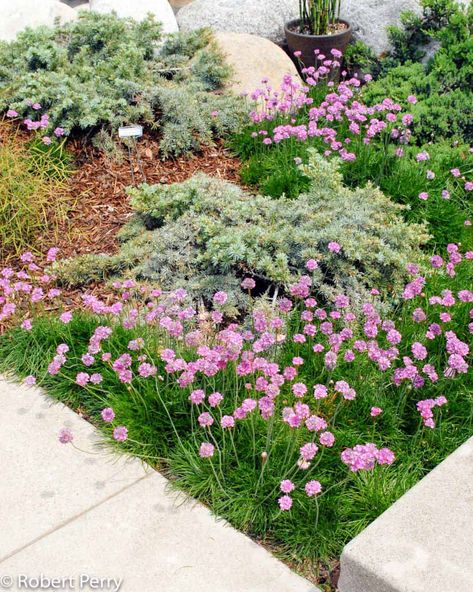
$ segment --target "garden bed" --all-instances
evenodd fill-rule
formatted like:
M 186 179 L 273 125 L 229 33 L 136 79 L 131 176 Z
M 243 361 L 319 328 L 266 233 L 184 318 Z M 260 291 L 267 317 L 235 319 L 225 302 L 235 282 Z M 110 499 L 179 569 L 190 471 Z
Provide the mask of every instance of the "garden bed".
M 0 369 L 39 386 L 99 427 L 109 445 L 137 456 L 164 473 L 175 487 L 186 491 L 320 585 L 336 587 L 342 547 L 471 436 L 473 426 L 471 354 L 473 327 L 473 153 L 470 128 L 457 101 L 472 99 L 466 52 L 473 29 L 473 13 L 442 2 L 434 18 L 427 0 L 424 16 L 391 33 L 395 46 L 389 56 L 372 64 L 378 79 L 345 73 L 334 83 L 342 55 L 318 56 L 317 68 L 301 68 L 307 84 L 287 75 L 277 91 L 266 82 L 245 101 L 221 90 L 229 75 L 207 30 L 171 38 L 162 45 L 160 28 L 150 20 L 139 24 L 108 16 L 89 15 L 62 31 L 26 32 L 10 49 L 0 46 L 0 66 L 10 83 L 0 88 L 0 104 L 8 117 L 34 133 L 27 135 L 6 123 L 0 130 L 5 138 L 15 129 L 14 143 L 42 159 L 47 184 L 61 172 L 61 192 L 69 213 L 24 235 L 21 249 L 15 244 L 0 274 Z M 119 126 L 141 121 L 145 131 L 130 154 L 115 141 Z M 412 44 L 427 35 L 440 37 L 442 46 L 427 66 L 421 65 Z M 7 205 L 24 194 L 8 184 Z M 63 445 L 73 441 L 75 435 L 66 428 L 58 436 Z M 25 160 L 31 172 L 42 178 L 35 161 Z M 108 58 L 118 52 L 127 57 L 123 64 Z M 95 64 L 92 70 L 84 66 L 84 55 Z M 43 50 L 29 55 L 30 44 Z

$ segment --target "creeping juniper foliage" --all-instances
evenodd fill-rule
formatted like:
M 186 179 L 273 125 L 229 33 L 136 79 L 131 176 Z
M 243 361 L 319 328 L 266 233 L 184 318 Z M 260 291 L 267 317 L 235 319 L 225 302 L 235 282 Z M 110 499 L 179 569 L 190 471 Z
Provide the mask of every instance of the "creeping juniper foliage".
M 304 267 L 306 260 L 312 258 L 319 261 L 319 267 L 314 273 L 318 291 L 327 299 L 343 290 L 358 301 L 374 286 L 386 293 L 404 279 L 406 262 L 419 255 L 418 249 L 428 238 L 424 226 L 406 224 L 400 216 L 401 206 L 394 204 L 372 185 L 353 191 L 343 186 L 338 161 L 327 161 L 312 150 L 308 165 L 302 169 L 311 182 L 308 191 L 294 200 L 270 198 L 250 195 L 235 185 L 200 174 L 185 182 L 171 185 L 144 185 L 129 191 L 135 218 L 123 231 L 123 247 L 116 256 L 85 255 L 61 264 L 60 277 L 64 283 L 77 284 L 120 274 L 152 281 L 166 289 L 184 287 L 196 295 L 209 298 L 218 286 L 232 293 L 237 304 L 241 299 L 237 278 L 244 273 L 251 273 L 265 285 L 274 284 L 285 287 Z M 334 255 L 328 247 L 330 240 L 341 245 L 341 254 Z
M 215 94 L 230 73 L 210 33 L 205 30 L 163 38 L 160 24 L 150 17 L 141 22 L 93 13 L 82 13 L 78 21 L 54 28 L 41 27 L 24 31 L 12 43 L 0 43 L 0 110 L 12 109 L 23 117 L 35 116 L 32 104 L 40 104 L 49 114 L 51 130 L 59 126 L 67 133 L 80 132 L 92 135 L 101 130 L 112 134 L 120 125 L 140 122 L 162 133 L 161 151 L 164 156 L 188 152 L 212 141 L 213 135 L 222 135 L 238 126 L 242 113 L 241 101 L 235 97 Z

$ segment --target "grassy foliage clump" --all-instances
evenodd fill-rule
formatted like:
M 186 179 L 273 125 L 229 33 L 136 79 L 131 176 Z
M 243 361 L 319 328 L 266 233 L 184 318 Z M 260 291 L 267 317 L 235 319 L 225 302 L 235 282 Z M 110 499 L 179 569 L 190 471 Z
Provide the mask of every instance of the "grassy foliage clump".
M 0 337 L 0 370 L 34 377 L 54 398 L 86 414 L 120 450 L 133 453 L 174 477 L 172 483 L 209 505 L 213 511 L 242 530 L 275 544 L 285 557 L 303 562 L 336 556 L 348 541 L 471 435 L 473 423 L 471 356 L 471 264 L 459 250 L 449 249 L 455 275 L 447 274 L 444 265 L 425 280 L 413 269 L 412 285 L 422 288 L 409 294 L 391 318 L 380 318 L 369 302 L 355 315 L 348 301 L 338 301 L 335 309 L 320 307 L 306 295 L 316 296 L 311 287 L 299 279 L 300 298 L 294 297 L 292 312 L 284 299 L 276 303 L 252 301 L 253 314 L 239 324 L 222 325 L 223 294 L 215 295 L 213 312 L 197 311 L 180 291 L 167 296 L 156 290 L 141 292 L 132 281 L 119 285 L 117 295 L 106 304 L 89 295 L 84 299 L 95 314 L 76 311 L 59 321 L 60 303 L 56 303 L 56 316 L 31 314 L 34 307 L 45 307 L 41 301 L 32 306 L 27 294 L 17 293 L 27 306 L 14 312 L 22 326 Z M 393 450 L 393 464 L 350 471 L 340 457 L 347 448 L 368 443 Z M 290 480 L 294 486 L 291 511 L 280 511 L 281 481 Z M 418 413 L 417 402 L 442 398 L 432 409 L 432 421 L 429 428 Z M 304 465 L 301 448 L 309 443 L 318 446 L 314 457 Z M 322 489 L 317 496 L 306 495 L 306 484 L 317 480 Z M 120 425 L 128 430 L 128 440 L 118 442 L 113 433 Z M 111 407 L 116 417 L 104 422 L 101 411 Z M 198 453 L 203 443 L 213 454 L 204 458 Z M 305 421 L 310 417 L 321 425 L 315 428 Z M 32 326 L 25 327 L 25 316 L 32 320 Z M 157 203 L 157 213 L 167 210 Z
M 78 131 L 92 136 L 101 129 L 114 134 L 120 125 L 140 122 L 161 131 L 163 138 L 161 149 L 164 156 L 190 151 L 202 144 L 210 143 L 214 135 L 223 135 L 237 126 L 242 112 L 237 98 L 215 94 L 230 73 L 209 31 L 200 31 L 163 38 L 160 25 L 150 17 L 142 22 L 105 15 L 83 12 L 78 20 L 60 27 L 29 29 L 19 34 L 15 42 L 0 44 L 0 110 L 12 109 L 26 117 L 34 115 L 31 104 L 38 102 L 49 115 L 51 130 L 61 126 L 69 134 Z
M 419 256 L 419 247 L 429 238 L 423 226 L 406 224 L 400 216 L 402 208 L 389 200 L 377 189 L 369 184 L 363 189 L 351 190 L 343 186 L 338 161 L 326 161 L 313 151 L 303 172 L 311 182 L 307 192 L 292 200 L 249 195 L 237 186 L 199 174 L 186 182 L 170 185 L 141 186 L 129 191 L 136 218 L 123 230 L 124 245 L 116 256 L 85 256 L 63 262 L 58 271 L 63 282 L 75 285 L 103 278 L 123 275 L 152 281 L 166 290 L 182 286 L 197 296 L 208 300 L 219 287 L 234 295 L 235 304 L 241 304 L 239 278 L 245 273 L 250 273 L 258 279 L 263 289 L 269 286 L 286 287 L 304 268 L 306 261 L 311 258 L 320 262 L 315 277 L 318 292 L 330 301 L 335 294 L 344 291 L 357 301 L 365 297 L 371 288 L 376 287 L 385 295 L 405 279 L 405 264 Z M 338 243 L 341 253 L 330 252 L 330 242 Z
M 36 250 L 41 248 L 38 242 L 46 230 L 54 230 L 55 226 L 67 213 L 68 206 L 67 201 L 62 195 L 65 181 L 69 173 L 69 159 L 62 145 L 48 147 L 34 142 L 28 145 L 4 134 L 4 140 L 0 145 L 0 260 L 4 261 L 11 256 L 17 256 L 26 249 Z

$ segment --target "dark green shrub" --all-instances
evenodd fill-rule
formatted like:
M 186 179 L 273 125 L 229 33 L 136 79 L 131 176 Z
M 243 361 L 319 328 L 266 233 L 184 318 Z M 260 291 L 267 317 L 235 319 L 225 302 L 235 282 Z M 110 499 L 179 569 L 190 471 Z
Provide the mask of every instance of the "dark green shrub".
M 292 200 L 283 198 L 279 200 L 247 194 L 237 186 L 199 174 L 182 184 L 143 186 L 129 191 L 136 219 L 125 230 L 123 247 L 116 256 L 86 256 L 63 262 L 58 270 L 62 282 L 75 285 L 116 275 L 124 275 L 150 281 L 166 289 L 184 287 L 197 296 L 210 299 L 215 290 L 222 289 L 232 294 L 234 304 L 242 305 L 242 297 L 238 278 L 245 273 L 252 273 L 264 288 L 271 285 L 285 287 L 303 270 L 309 257 L 320 261 L 314 277 L 319 293 L 329 300 L 340 291 L 348 292 L 355 302 L 367 296 L 370 288 L 376 287 L 386 294 L 405 278 L 405 266 L 410 260 L 419 258 L 419 246 L 428 239 L 424 226 L 405 224 L 399 215 L 402 209 L 369 184 L 363 189 L 350 190 L 343 186 L 337 160 L 329 162 L 311 151 L 308 164 L 303 171 L 310 184 L 307 192 Z M 329 251 L 328 244 L 332 241 L 339 243 L 342 251 L 338 254 Z
M 221 87 L 230 72 L 209 32 L 204 30 L 162 38 L 160 25 L 150 17 L 142 22 L 94 13 L 82 13 L 78 20 L 60 27 L 29 29 L 19 34 L 14 43 L 0 43 L 0 110 L 13 109 L 22 116 L 34 118 L 35 112 L 31 107 L 31 102 L 39 103 L 50 118 L 50 132 L 57 127 L 65 128 L 67 134 L 78 132 L 92 135 L 100 130 L 115 133 L 120 125 L 139 122 L 162 131 L 162 152 L 164 156 L 188 151 L 211 142 L 215 134 L 222 135 L 238 126 L 242 112 L 241 99 L 219 95 L 212 92 Z

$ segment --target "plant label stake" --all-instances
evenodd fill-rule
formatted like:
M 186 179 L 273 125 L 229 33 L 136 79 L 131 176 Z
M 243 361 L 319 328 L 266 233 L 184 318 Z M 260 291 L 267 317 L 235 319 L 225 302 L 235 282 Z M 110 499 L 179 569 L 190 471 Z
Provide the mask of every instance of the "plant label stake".
M 119 127 L 118 133 L 119 137 L 126 145 L 128 149 L 129 159 L 132 179 L 132 183 L 135 184 L 135 178 L 133 166 L 132 148 L 144 181 L 147 181 L 142 164 L 142 163 L 137 150 L 136 139 L 142 137 L 143 133 L 143 127 L 140 125 L 131 125 Z

